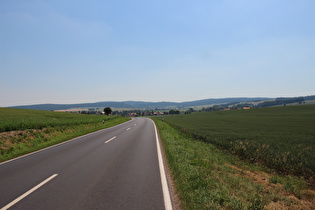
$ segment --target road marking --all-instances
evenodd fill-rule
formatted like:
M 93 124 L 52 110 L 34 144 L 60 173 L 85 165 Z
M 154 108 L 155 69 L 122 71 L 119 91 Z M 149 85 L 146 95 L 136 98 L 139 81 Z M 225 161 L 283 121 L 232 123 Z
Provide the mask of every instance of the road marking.
M 166 175 L 164 167 L 162 155 L 160 145 L 158 136 L 157 131 L 157 129 L 155 123 L 151 120 L 154 126 L 156 138 L 157 149 L 159 164 L 161 181 L 163 194 L 164 200 L 165 209 L 168 210 L 172 210 L 172 206 L 169 189 L 168 186 Z
M 113 137 L 105 142 L 104 141 L 105 144 L 110 142 L 111 141 L 117 137 L 115 136 Z
M 127 131 L 131 129 L 130 127 L 126 129 Z
M 20 201 L 24 198 L 26 197 L 39 188 L 57 176 L 59 174 L 55 174 L 51 176 L 42 182 L 31 189 L 11 202 L 2 208 L 0 210 L 6 210 L 14 205 Z
M 137 124 L 134 124 L 135 127 Z

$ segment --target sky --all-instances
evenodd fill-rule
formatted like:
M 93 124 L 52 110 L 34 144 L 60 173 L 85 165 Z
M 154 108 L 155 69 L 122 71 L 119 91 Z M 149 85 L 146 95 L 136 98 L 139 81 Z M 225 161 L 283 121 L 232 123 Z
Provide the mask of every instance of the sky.
M 50 103 L 64 104 L 106 101 L 166 101 L 179 102 L 214 98 L 237 97 L 287 97 L 315 95 L 315 0 L 236 0 L 171 0 L 136 0 L 130 1 L 114 0 L 0 0 L 0 107 Z

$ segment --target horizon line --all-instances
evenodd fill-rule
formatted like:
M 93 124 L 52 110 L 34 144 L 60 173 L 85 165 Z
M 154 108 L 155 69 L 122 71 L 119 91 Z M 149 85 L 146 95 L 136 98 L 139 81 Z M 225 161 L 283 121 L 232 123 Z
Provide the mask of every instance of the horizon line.
M 30 104 L 14 105 L 4 106 L 0 106 L 2 108 L 6 108 L 23 106 L 27 106 L 46 105 L 64 105 L 83 104 L 91 104 L 109 102 L 119 103 L 130 102 L 135 102 L 154 103 L 181 103 L 198 101 L 216 99 L 221 99 L 240 98 L 259 98 L 266 99 L 285 98 L 290 98 L 303 97 L 314 96 L 312 95 L 307 95 L 305 96 L 287 96 L 269 97 L 258 96 L 256 97 L 247 97 L 249 96 L 243 97 L 225 97 L 209 98 L 192 100 L 180 101 L 181 102 L 175 101 L 154 101 L 136 100 L 130 100 L 116 101 L 112 100 L 104 101 L 88 102 L 84 102 L 62 103 L 42 103 Z

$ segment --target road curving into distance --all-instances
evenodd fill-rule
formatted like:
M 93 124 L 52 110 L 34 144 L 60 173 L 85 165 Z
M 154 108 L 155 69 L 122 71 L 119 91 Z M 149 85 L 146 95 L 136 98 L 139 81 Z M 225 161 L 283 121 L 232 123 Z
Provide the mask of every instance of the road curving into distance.
M 172 209 L 161 153 L 155 126 L 152 120 L 145 118 L 135 118 L 130 121 L 110 128 L 95 132 L 31 154 L 9 161 L 0 164 L 0 209 L 108 209 Z

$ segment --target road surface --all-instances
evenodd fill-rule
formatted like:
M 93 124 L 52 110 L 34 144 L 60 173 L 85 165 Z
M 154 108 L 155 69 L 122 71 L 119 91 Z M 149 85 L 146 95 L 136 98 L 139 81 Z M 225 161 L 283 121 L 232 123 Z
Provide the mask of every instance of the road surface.
M 165 189 L 165 177 L 158 159 L 160 155 L 157 149 L 158 144 L 156 140 L 156 129 L 152 121 L 146 118 L 136 118 L 117 126 L 86 135 L 29 155 L 0 164 L 0 209 L 108 209 L 171 209 L 167 185 Z M 164 179 L 164 190 L 161 184 Z

